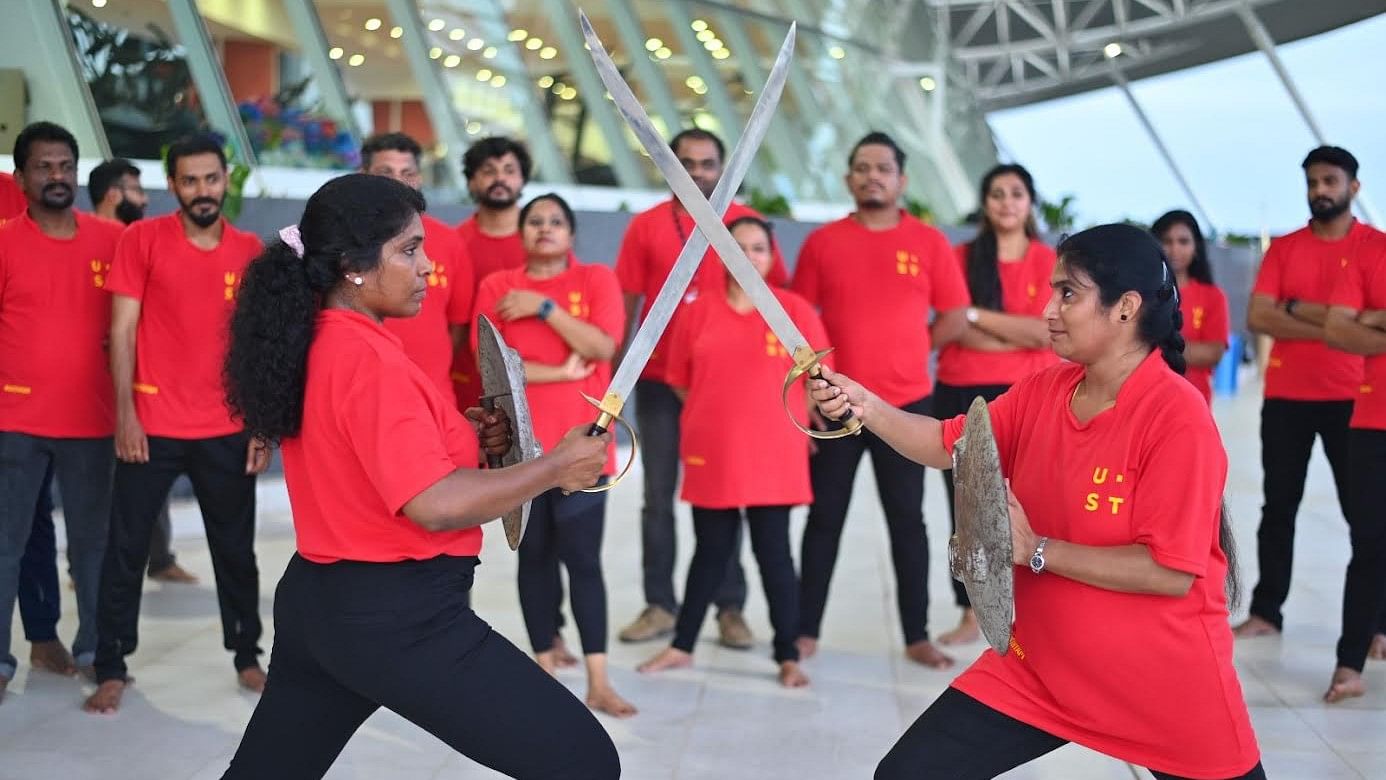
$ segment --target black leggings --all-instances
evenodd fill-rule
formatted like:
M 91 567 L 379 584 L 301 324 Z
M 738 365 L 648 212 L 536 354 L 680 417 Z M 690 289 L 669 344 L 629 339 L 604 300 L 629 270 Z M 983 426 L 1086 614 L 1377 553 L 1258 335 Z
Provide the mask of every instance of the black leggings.
M 952 780 L 988 780 L 1066 745 L 1067 741 L 995 710 L 951 686 L 915 721 L 879 764 L 874 776 L 876 780 L 932 780 L 937 777 Z M 1247 773 L 1231 780 L 1266 780 L 1265 772 L 1259 763 Z M 1156 780 L 1187 780 L 1178 776 L 1151 770 Z
M 799 624 L 799 604 L 798 583 L 789 543 L 790 506 L 754 506 L 745 508 L 752 548 L 758 564 L 774 630 L 774 659 L 778 662 L 799 660 L 796 642 Z M 712 509 L 694 506 L 692 510 L 696 544 L 686 583 L 683 603 L 678 615 L 673 647 L 691 654 L 708 609 L 724 579 L 738 548 L 737 540 L 742 518 L 742 509 Z
M 590 711 L 569 692 L 460 602 L 471 586 L 477 559 L 442 556 L 424 561 L 315 564 L 294 555 L 276 592 L 274 623 L 277 630 L 265 689 L 224 778 L 304 780 L 323 776 L 357 728 L 380 706 L 396 712 L 480 764 L 512 777 L 584 780 L 620 777 L 619 759 L 613 743 Z
M 953 386 L 940 382 L 935 385 L 933 397 L 933 416 L 944 421 L 961 414 L 965 414 L 975 398 L 979 396 L 990 402 L 1006 391 L 1010 386 L 1001 385 Z M 954 486 L 951 469 L 942 471 L 946 493 L 950 522 L 950 534 L 956 531 L 956 519 L 954 515 Z M 950 579 L 957 605 L 964 608 L 971 608 L 970 599 L 962 582 L 956 579 Z
M 583 652 L 588 655 L 605 653 L 607 646 L 607 613 L 606 592 L 601 562 L 601 551 L 605 514 L 605 494 L 575 493 L 565 496 L 556 488 L 533 499 L 524 538 L 519 549 L 518 590 L 524 620 L 534 653 L 551 650 L 558 629 L 562 592 L 558 568 L 561 561 L 567 572 L 572 612 L 580 636 Z

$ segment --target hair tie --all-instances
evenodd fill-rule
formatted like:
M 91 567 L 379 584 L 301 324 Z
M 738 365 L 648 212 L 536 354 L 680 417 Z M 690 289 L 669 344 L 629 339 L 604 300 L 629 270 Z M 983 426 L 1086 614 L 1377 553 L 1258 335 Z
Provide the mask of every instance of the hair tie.
M 299 227 L 296 223 L 282 228 L 279 232 L 279 236 L 286 245 L 291 248 L 297 257 L 303 259 L 305 251 Z

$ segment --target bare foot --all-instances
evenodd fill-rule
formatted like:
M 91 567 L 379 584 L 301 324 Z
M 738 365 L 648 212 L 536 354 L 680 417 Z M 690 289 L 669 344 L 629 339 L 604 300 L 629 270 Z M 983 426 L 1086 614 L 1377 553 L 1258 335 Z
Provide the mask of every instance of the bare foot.
M 637 714 L 636 708 L 622 698 L 610 687 L 589 689 L 586 699 L 586 703 L 591 709 L 609 714 L 619 718 L 626 718 Z
M 1327 703 L 1335 703 L 1346 699 L 1360 697 L 1366 693 L 1366 684 L 1360 672 L 1346 667 L 1337 667 L 1334 672 L 1329 689 L 1324 693 L 1323 700 Z
M 818 647 L 818 640 L 816 637 L 802 636 L 796 640 L 796 644 L 801 660 L 807 660 L 816 654 Z
M 575 656 L 567 649 L 566 644 L 561 636 L 556 634 L 553 645 L 551 650 L 556 667 L 561 668 L 569 668 L 576 667 L 579 663 L 579 659 Z
M 907 645 L 905 655 L 914 662 L 933 669 L 947 669 L 954 665 L 953 659 L 939 651 L 929 640 L 923 640 Z
M 1255 615 L 1251 615 L 1244 622 L 1233 628 L 1234 638 L 1239 639 L 1278 635 L 1281 631 L 1268 621 Z
M 76 661 L 60 640 L 43 641 L 31 644 L 30 664 L 34 668 L 65 676 L 71 676 L 77 673 Z
M 118 711 L 124 691 L 127 685 L 125 680 L 107 680 L 99 685 L 97 689 L 83 704 L 84 711 L 96 714 L 112 714 Z
M 551 649 L 546 651 L 534 654 L 536 662 L 544 671 L 552 676 L 555 676 L 558 668 L 557 660 L 555 656 L 554 650 Z
M 982 637 L 974 611 L 970 608 L 964 608 L 959 625 L 954 629 L 941 635 L 938 640 L 938 644 L 946 646 L 975 642 Z
M 200 581 L 196 575 L 184 569 L 176 563 L 162 569 L 148 574 L 149 579 L 161 582 L 183 584 L 196 584 Z
M 794 661 L 785 661 L 780 664 L 780 669 L 778 674 L 778 678 L 781 685 L 788 688 L 797 688 L 809 686 L 809 679 L 802 670 L 798 662 Z
M 240 670 L 237 675 L 239 685 L 243 688 L 256 693 L 262 693 L 264 689 L 266 681 L 266 674 L 258 664 L 257 665 Z
M 1369 658 L 1375 660 L 1386 660 L 1386 634 L 1377 634 L 1373 639 L 1369 651 Z
M 644 673 L 650 673 L 670 669 L 685 668 L 693 666 L 693 655 L 673 647 L 668 647 L 637 667 L 637 671 Z

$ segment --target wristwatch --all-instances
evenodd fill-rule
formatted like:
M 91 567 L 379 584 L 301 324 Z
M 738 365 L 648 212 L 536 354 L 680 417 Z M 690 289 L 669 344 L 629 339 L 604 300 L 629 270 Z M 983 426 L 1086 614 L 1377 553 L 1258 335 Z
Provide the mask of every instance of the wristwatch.
M 1293 313 L 1294 309 L 1299 302 L 1297 299 L 1291 298 L 1286 302 L 1285 307 L 1285 313 L 1290 316 L 1294 317 Z
M 556 302 L 552 299 L 545 299 L 540 305 L 536 316 L 542 321 L 546 321 L 556 307 Z
M 979 321 L 980 317 L 979 311 L 976 307 L 970 306 L 966 309 L 965 314 L 966 320 L 970 323 L 975 324 Z
M 1045 547 L 1048 541 L 1048 537 L 1040 537 L 1036 549 L 1030 558 L 1029 565 L 1032 572 L 1036 574 L 1043 573 L 1045 566 L 1045 559 L 1043 553 Z

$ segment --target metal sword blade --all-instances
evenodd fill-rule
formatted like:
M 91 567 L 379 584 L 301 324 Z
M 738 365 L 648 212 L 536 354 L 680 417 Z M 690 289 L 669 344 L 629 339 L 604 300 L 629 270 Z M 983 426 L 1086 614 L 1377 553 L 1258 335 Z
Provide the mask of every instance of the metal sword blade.
M 606 397 L 616 396 L 623 400 L 630 399 L 633 388 L 650 356 L 675 313 L 708 247 L 708 239 L 701 230 L 695 230 L 689 237 L 616 370 L 606 392 Z M 738 189 L 766 133 L 786 82 L 795 42 L 795 29 L 791 27 L 759 96 L 738 144 L 731 154 L 710 200 L 710 207 L 720 220 Z M 599 71 L 607 68 L 624 89 L 613 90 L 606 74 L 602 76 L 620 112 L 631 122 L 631 107 L 644 119 L 644 127 L 630 124 L 637 136 L 648 135 L 654 144 L 668 149 L 600 44 L 585 14 L 580 14 L 582 28 Z
M 699 231 L 707 240 L 780 341 L 791 353 L 808 346 L 807 341 L 731 235 L 715 210 L 662 139 L 640 103 L 623 79 L 601 43 L 585 14 L 580 14 L 582 30 L 598 73 L 621 114 L 666 179 L 672 191 L 696 223 Z M 792 23 L 781 53 L 792 49 L 797 25 Z

